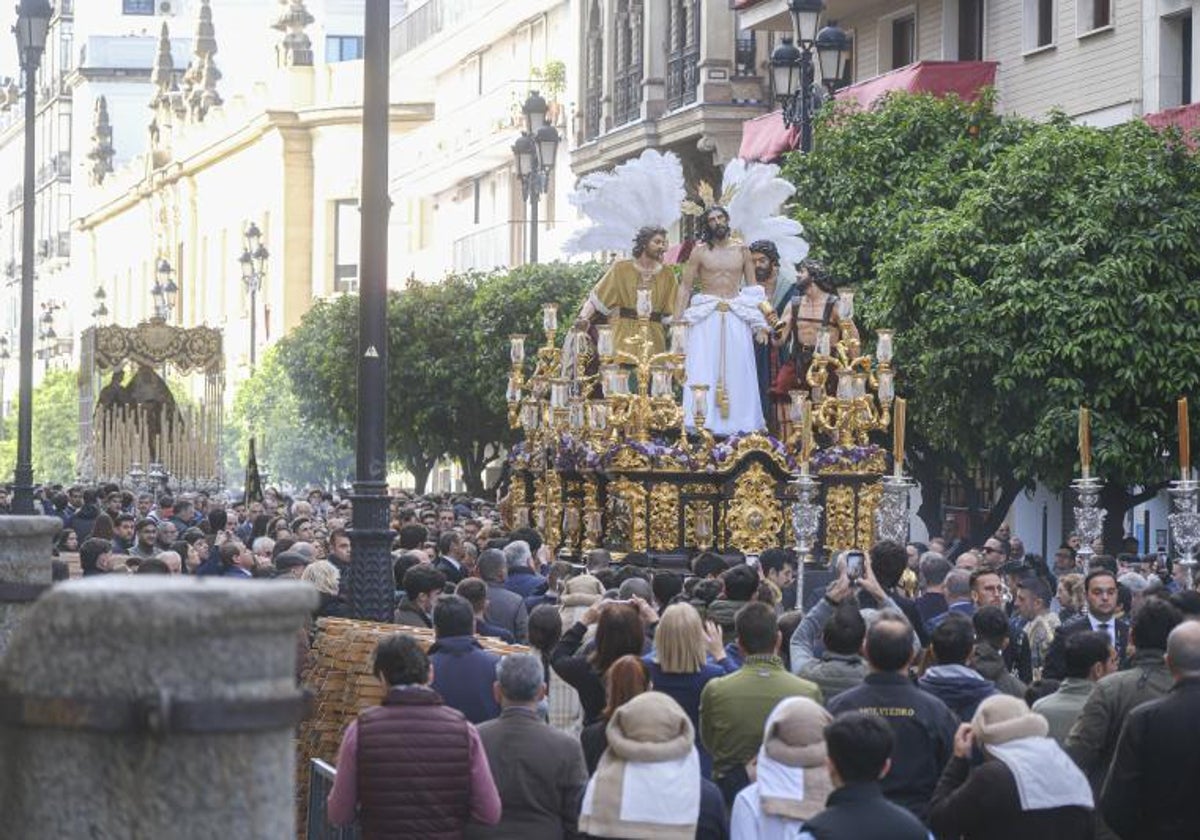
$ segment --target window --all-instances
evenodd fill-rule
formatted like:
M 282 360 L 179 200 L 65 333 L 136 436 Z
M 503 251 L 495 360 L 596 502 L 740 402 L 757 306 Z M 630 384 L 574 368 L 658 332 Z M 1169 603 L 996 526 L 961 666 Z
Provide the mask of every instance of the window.
M 701 0 L 670 0 L 668 7 L 669 20 L 668 26 L 667 106 L 670 111 L 696 102 L 699 77 L 699 65 L 701 25 Z
M 1077 0 L 1076 4 L 1077 16 L 1077 33 L 1082 36 L 1094 31 L 1109 28 L 1112 24 L 1112 17 L 1111 0 Z
M 334 236 L 334 291 L 340 293 L 357 291 L 359 274 L 360 233 L 360 218 L 358 202 L 355 198 L 335 201 Z
M 122 0 L 122 14 L 129 15 L 154 15 L 155 11 L 155 0 Z
M 954 59 L 961 61 L 978 61 L 983 59 L 983 43 L 984 7 L 983 0 L 956 0 L 957 10 L 957 50 Z
M 1181 14 L 1160 18 L 1159 71 L 1159 108 L 1163 109 L 1191 103 L 1193 66 L 1192 58 L 1193 40 L 1193 18 L 1190 10 Z
M 916 60 L 916 15 L 915 8 L 911 6 L 879 20 L 879 47 L 878 72 L 883 73 L 911 64 Z
M 331 63 L 363 59 L 363 36 L 326 36 L 326 62 Z
M 737 33 L 735 44 L 735 54 L 734 77 L 753 77 L 757 75 L 756 46 L 756 35 L 754 30 L 742 30 Z
M 619 0 L 614 18 L 615 73 L 614 78 L 614 121 L 617 126 L 638 120 L 641 115 L 642 61 L 642 13 L 640 0 Z
M 1055 0 L 1024 0 L 1024 28 L 1023 45 L 1025 51 L 1033 51 L 1051 46 L 1055 43 L 1056 34 L 1055 20 L 1057 8 Z M 1077 0 L 1081 3 L 1090 3 L 1094 0 Z
M 584 135 L 586 141 L 598 138 L 601 131 L 603 87 L 603 54 L 604 44 L 601 9 L 598 0 L 592 0 L 585 39 L 585 84 Z

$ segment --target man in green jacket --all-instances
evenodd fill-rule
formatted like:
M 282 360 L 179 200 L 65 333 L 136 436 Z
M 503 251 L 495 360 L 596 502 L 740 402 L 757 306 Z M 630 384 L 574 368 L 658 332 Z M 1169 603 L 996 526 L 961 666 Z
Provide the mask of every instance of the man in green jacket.
M 1055 692 L 1036 701 L 1031 709 L 1046 718 L 1049 725 L 1049 736 L 1063 746 L 1074 724 L 1079 717 L 1097 682 L 1117 670 L 1117 655 L 1106 632 L 1088 631 L 1071 635 L 1065 645 L 1065 658 L 1066 676 Z
M 821 704 L 821 692 L 815 684 L 788 673 L 778 655 L 781 638 L 774 610 L 766 604 L 755 602 L 747 605 L 738 612 L 735 621 L 737 642 L 743 657 L 743 666 L 734 673 L 708 682 L 701 693 L 700 708 L 701 741 L 713 758 L 713 777 L 725 796 L 727 804 L 732 805 L 737 793 L 750 783 L 745 765 L 756 756 L 761 744 L 766 720 L 778 702 L 786 697 L 803 696 Z
M 1172 629 L 1182 621 L 1182 615 L 1176 607 L 1161 598 L 1150 598 L 1135 617 L 1130 633 L 1130 642 L 1135 651 L 1128 668 L 1100 679 L 1085 703 L 1078 719 L 1067 737 L 1065 747 L 1068 753 L 1089 778 L 1095 791 L 1099 792 L 1114 755 L 1119 734 L 1129 711 L 1142 703 L 1164 696 L 1175 683 L 1165 661 L 1167 639 Z

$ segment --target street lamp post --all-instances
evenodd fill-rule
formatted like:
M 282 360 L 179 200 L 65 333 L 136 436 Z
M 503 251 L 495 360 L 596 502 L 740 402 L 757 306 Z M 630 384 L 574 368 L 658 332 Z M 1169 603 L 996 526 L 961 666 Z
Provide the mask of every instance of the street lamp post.
M 387 476 L 388 329 L 387 308 L 388 219 L 391 203 L 388 193 L 389 99 L 389 0 L 365 0 L 364 78 L 361 187 L 361 272 L 358 311 L 356 461 L 352 500 L 351 555 L 349 578 L 351 613 L 355 618 L 389 622 L 393 619 L 395 585 L 392 572 L 390 516 Z
M 256 345 L 257 295 L 261 288 L 266 272 L 266 267 L 269 253 L 262 242 L 262 234 L 255 222 L 249 222 L 244 233 L 244 249 L 239 259 L 243 282 L 250 296 L 250 340 L 249 363 L 252 374 L 256 364 Z
M 532 265 L 538 262 L 538 214 L 541 195 L 547 193 L 561 137 L 554 126 L 547 123 L 546 118 L 548 107 L 545 99 L 536 91 L 531 91 L 522 109 L 526 119 L 526 129 L 512 147 L 518 175 L 521 179 L 523 196 L 530 203 L 530 228 L 529 261 Z
M 157 260 L 155 282 L 151 289 L 154 306 L 154 318 L 161 320 L 170 320 L 177 302 L 178 287 L 173 278 L 174 270 L 169 261 L 165 257 Z
M 851 40 L 848 34 L 833 22 L 817 31 L 824 6 L 823 0 L 789 0 L 789 11 L 793 20 L 793 37 L 785 37 L 771 54 L 772 81 L 775 97 L 781 106 L 786 127 L 800 126 L 800 151 L 811 152 L 813 144 L 813 123 L 815 86 L 813 52 L 817 52 L 823 83 L 832 95 L 840 79 L 843 57 L 850 49 Z
M 109 312 L 106 303 L 106 292 L 103 286 L 98 286 L 93 296 L 96 304 L 90 315 L 97 324 L 101 324 L 107 319 Z
M 11 509 L 16 514 L 35 515 L 31 447 L 32 428 L 33 296 L 36 84 L 37 73 L 46 44 L 50 18 L 54 11 L 47 0 L 21 0 L 17 10 L 17 22 L 13 29 L 17 41 L 18 53 L 25 78 L 24 173 L 22 235 L 22 261 L 19 350 L 20 375 L 19 380 L 17 449 Z

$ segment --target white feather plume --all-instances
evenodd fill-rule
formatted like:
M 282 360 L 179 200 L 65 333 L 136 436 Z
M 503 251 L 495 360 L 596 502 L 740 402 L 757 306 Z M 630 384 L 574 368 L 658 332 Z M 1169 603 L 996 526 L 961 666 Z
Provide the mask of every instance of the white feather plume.
M 809 250 L 809 244 L 802 238 L 803 228 L 799 223 L 781 214 L 784 203 L 795 193 L 795 186 L 778 176 L 778 165 L 750 162 L 737 158 L 730 162 L 725 169 L 721 193 L 729 213 L 731 229 L 740 235 L 747 245 L 757 240 L 770 240 L 778 247 L 782 262 L 795 264 L 805 258 Z
M 682 215 L 681 206 L 686 195 L 682 165 L 676 154 L 647 149 L 640 156 L 617 166 L 613 171 L 593 173 L 583 177 L 568 199 L 590 220 L 590 224 L 571 235 L 563 247 L 564 253 L 573 254 L 608 251 L 627 252 L 631 249 L 636 231 L 645 226 L 656 226 L 670 229 Z

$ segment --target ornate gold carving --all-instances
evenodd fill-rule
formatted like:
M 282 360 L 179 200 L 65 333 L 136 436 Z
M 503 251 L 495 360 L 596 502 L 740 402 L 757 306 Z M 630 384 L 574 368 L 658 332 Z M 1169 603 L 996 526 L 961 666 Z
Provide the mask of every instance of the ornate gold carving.
M 753 433 L 744 436 L 740 439 L 729 462 L 735 466 L 747 455 L 753 452 L 760 452 L 769 456 L 783 471 L 791 471 L 790 467 L 785 456 L 774 447 L 766 436 L 760 433 Z
M 220 329 L 200 326 L 188 329 L 172 326 L 160 320 L 151 320 L 132 328 L 114 326 L 97 327 L 95 335 L 95 362 L 101 369 L 111 369 L 127 362 L 132 362 L 157 368 L 169 362 L 181 375 L 197 371 L 217 375 L 222 369 L 224 356 Z
M 856 525 L 855 520 L 855 495 L 853 487 L 845 484 L 828 486 L 826 493 L 826 504 L 825 509 L 826 521 L 825 548 L 831 553 L 853 548 L 855 544 Z
M 584 481 L 583 526 L 583 534 L 582 551 L 589 551 L 599 546 L 603 531 L 602 512 L 599 504 L 598 487 L 596 480 L 590 477 Z
M 875 512 L 882 497 L 883 487 L 881 482 L 873 482 L 859 486 L 857 497 L 857 532 L 858 540 L 857 545 L 865 550 L 869 549 L 875 542 Z
M 581 514 L 579 505 L 577 501 L 572 500 L 565 505 L 562 519 L 563 547 L 573 553 L 579 548 L 581 531 Z
M 668 483 L 658 483 L 653 486 L 650 495 L 650 533 L 649 546 L 651 550 L 663 551 L 675 549 L 678 531 L 679 503 L 680 492 L 677 487 Z
M 777 544 L 783 523 L 782 507 L 775 495 L 775 482 L 761 464 L 754 463 L 736 480 L 733 496 L 727 515 L 731 545 L 746 553 L 757 554 Z
M 620 479 L 609 484 L 609 519 L 610 531 L 621 543 L 619 547 L 629 550 L 643 550 L 647 544 L 646 519 L 647 494 L 644 487 L 627 479 Z
M 613 458 L 612 465 L 612 470 L 639 471 L 649 470 L 651 466 L 650 458 L 630 447 L 626 446 L 621 448 Z

